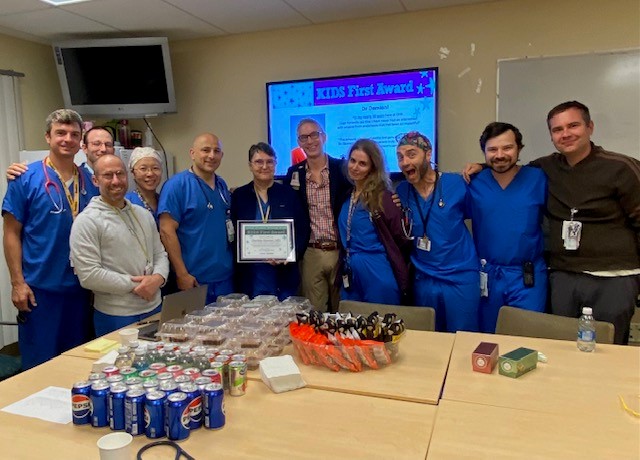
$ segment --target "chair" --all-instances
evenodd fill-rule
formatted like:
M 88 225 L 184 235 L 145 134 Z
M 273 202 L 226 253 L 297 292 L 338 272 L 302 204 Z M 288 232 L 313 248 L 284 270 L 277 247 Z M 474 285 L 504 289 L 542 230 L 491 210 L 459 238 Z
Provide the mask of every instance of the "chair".
M 341 300 L 339 306 L 339 312 L 351 312 L 355 314 L 359 314 L 368 315 L 376 310 L 381 315 L 388 313 L 396 313 L 400 319 L 402 318 L 407 329 L 430 331 L 435 331 L 435 310 L 429 307 L 389 305 L 345 300 Z
M 578 319 L 574 318 L 536 312 L 508 306 L 503 306 L 499 312 L 496 329 L 496 334 L 533 337 L 576 341 L 578 325 Z M 600 321 L 595 321 L 596 339 L 598 343 L 613 344 L 615 329 L 612 323 Z

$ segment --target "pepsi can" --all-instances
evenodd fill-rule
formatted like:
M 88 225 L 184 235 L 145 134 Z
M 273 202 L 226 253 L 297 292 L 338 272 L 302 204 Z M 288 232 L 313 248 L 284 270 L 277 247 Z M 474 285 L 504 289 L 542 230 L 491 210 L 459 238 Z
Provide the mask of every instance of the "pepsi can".
M 137 377 L 131 377 L 125 380 L 125 384 L 129 387 L 136 385 L 141 385 L 143 384 L 143 380 L 139 377 L 135 376 Z
M 157 375 L 157 381 L 160 382 L 167 380 L 173 380 L 173 376 L 171 373 L 167 372 L 162 372 Z
M 92 413 L 91 424 L 95 427 L 104 427 L 109 426 L 109 422 L 108 399 L 110 391 L 109 388 L 109 383 L 100 381 L 92 384 L 91 389 L 90 396 L 92 408 Z
M 188 438 L 190 434 L 190 415 L 189 402 L 186 394 L 182 392 L 177 392 L 167 396 L 166 411 L 166 429 L 168 440 L 178 441 L 183 440 Z
M 196 378 L 193 383 L 197 386 L 200 391 L 202 391 L 207 384 L 213 383 L 212 379 L 210 377 L 202 376 L 197 378 Z
M 101 372 L 97 373 L 90 373 L 87 380 L 92 383 L 96 381 L 106 379 L 106 375 L 104 373 Z
M 73 423 L 77 425 L 82 425 L 91 423 L 92 410 L 91 399 L 90 400 L 91 382 L 86 381 L 75 382 L 71 391 Z
M 157 380 L 148 380 L 143 383 L 143 389 L 148 393 L 157 390 L 159 386 L 159 384 Z
M 176 383 L 172 380 L 167 380 L 169 381 L 160 381 L 158 389 L 165 392 L 167 396 L 174 393 L 179 391 L 178 388 L 178 384 Z
M 108 398 L 109 404 L 109 422 L 111 430 L 118 431 L 125 430 L 125 397 L 128 390 L 127 386 L 119 383 L 111 386 L 110 393 Z
M 144 409 L 145 403 L 145 392 L 141 389 L 130 390 L 127 391 L 125 399 L 125 431 L 134 436 L 145 434 L 145 413 Z
M 165 427 L 165 410 L 166 394 L 161 391 L 152 391 L 146 395 L 144 414 L 145 422 L 145 433 L 148 438 L 154 439 L 161 438 L 166 436 Z
M 222 428 L 225 424 L 226 417 L 225 416 L 224 391 L 222 385 L 215 383 L 213 383 L 208 385 L 204 388 L 202 397 L 204 414 L 204 426 L 209 429 L 217 429 Z
M 185 375 L 179 375 L 174 378 L 174 381 L 179 384 L 186 383 L 191 383 L 191 379 L 189 376 Z
M 122 375 L 118 374 L 113 374 L 115 375 L 108 376 L 106 379 L 107 382 L 112 385 L 116 383 L 122 382 L 124 385 L 124 378 Z
M 189 425 L 191 430 L 199 429 L 202 425 L 203 419 L 203 408 L 202 404 L 203 398 L 200 389 L 193 383 L 183 383 L 178 386 L 180 391 L 186 394 L 188 402 L 190 421 Z
M 204 377 L 208 377 L 210 378 L 212 383 L 218 383 L 222 384 L 222 377 L 219 371 L 216 369 L 210 368 L 212 369 L 206 369 L 202 371 L 201 375 Z

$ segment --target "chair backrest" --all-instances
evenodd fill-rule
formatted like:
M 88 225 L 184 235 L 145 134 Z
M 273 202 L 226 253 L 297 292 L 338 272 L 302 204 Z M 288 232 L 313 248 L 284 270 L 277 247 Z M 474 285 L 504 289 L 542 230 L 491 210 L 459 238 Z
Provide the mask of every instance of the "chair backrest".
M 381 315 L 388 313 L 396 313 L 398 317 L 403 319 L 406 328 L 416 330 L 435 331 L 435 310 L 429 307 L 415 306 L 405 306 L 371 303 L 355 301 L 341 300 L 339 306 L 339 312 L 349 312 L 366 315 L 376 311 Z
M 578 318 L 573 318 L 531 311 L 503 305 L 499 312 L 496 329 L 497 334 L 565 340 L 576 340 L 578 324 Z M 613 344 L 615 329 L 612 323 L 600 321 L 595 321 L 596 339 L 598 343 Z

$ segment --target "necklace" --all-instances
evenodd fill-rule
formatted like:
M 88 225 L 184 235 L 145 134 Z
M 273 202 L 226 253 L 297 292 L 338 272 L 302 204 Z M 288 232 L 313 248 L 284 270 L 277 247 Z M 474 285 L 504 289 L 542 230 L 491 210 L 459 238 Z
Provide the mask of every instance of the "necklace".
M 137 188 L 136 188 L 135 192 L 142 202 L 145 208 L 146 209 L 153 214 L 155 213 L 155 212 L 148 203 Z

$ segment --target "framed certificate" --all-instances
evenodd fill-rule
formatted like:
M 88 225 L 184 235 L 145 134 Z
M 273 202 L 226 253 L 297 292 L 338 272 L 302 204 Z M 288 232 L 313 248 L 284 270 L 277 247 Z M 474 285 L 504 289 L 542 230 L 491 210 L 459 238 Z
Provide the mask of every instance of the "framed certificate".
M 257 220 L 239 220 L 237 227 L 238 232 L 237 245 L 237 263 L 263 262 L 267 262 L 271 260 L 292 262 L 296 262 L 295 239 L 294 223 L 293 219 L 281 219 L 277 220 L 269 220 L 265 222 Z

